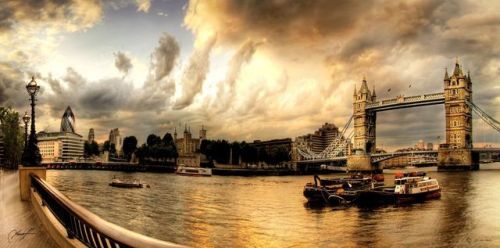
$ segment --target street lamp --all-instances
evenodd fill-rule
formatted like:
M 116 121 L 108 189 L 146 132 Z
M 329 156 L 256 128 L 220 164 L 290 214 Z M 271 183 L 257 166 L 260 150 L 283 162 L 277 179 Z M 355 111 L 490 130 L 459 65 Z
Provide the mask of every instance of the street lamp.
M 25 149 L 26 149 L 28 142 L 28 124 L 31 118 L 30 117 L 27 113 L 27 112 L 26 110 L 24 117 L 23 115 L 22 119 L 25 125 Z
M 23 154 L 23 158 L 22 159 L 25 166 L 39 166 L 41 161 L 41 156 L 37 144 L 37 140 L 35 126 L 35 105 L 36 99 L 35 97 L 39 91 L 40 87 L 37 84 L 33 76 L 31 80 L 26 86 L 27 91 L 30 96 L 31 110 L 31 129 L 30 136 L 28 142 L 27 148 Z

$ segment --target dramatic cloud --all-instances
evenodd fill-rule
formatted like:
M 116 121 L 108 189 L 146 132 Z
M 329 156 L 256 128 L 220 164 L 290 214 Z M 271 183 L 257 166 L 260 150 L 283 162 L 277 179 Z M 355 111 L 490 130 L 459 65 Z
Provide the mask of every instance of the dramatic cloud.
M 473 82 L 474 102 L 499 120 L 500 88 L 497 83 L 500 79 L 500 26 L 499 1 L 443 1 L 421 0 L 400 1 L 276 0 L 269 1 L 247 0 L 232 1 L 192 0 L 184 7 L 176 1 L 146 1 L 132 0 L 94 1 L 74 0 L 70 1 L 46 0 L 42 1 L 7 1 L 0 12 L 0 104 L 14 106 L 23 111 L 26 106 L 25 84 L 34 73 L 43 87 L 40 95 L 41 127 L 56 127 L 65 106 L 71 105 L 79 120 L 79 128 L 109 129 L 119 127 L 141 139 L 151 132 L 165 132 L 180 124 L 189 123 L 194 129 L 204 123 L 209 129 L 209 137 L 244 140 L 292 137 L 312 132 L 326 121 L 342 127 L 352 114 L 352 96 L 354 85 L 359 85 L 363 77 L 367 78 L 370 88 L 376 88 L 378 99 L 443 91 L 444 67 L 451 71 L 457 56 L 465 71 L 470 70 Z M 421 139 L 435 143 L 444 132 L 444 115 L 442 105 L 418 109 L 384 112 L 379 115 L 377 126 L 377 145 L 387 149 L 410 145 Z M 474 120 L 475 142 L 499 143 L 490 137 L 497 137 L 493 130 Z M 69 32 L 74 36 L 71 43 L 66 36 Z M 129 33 L 140 33 L 140 39 Z
M 399 94 L 409 95 L 442 91 L 442 80 L 445 66 L 452 67 L 455 56 L 460 56 L 462 64 L 472 72 L 474 84 L 474 97 L 485 109 L 498 118 L 499 88 L 495 87 L 494 78 L 498 78 L 500 47 L 494 42 L 500 38 L 499 14 L 492 10 L 500 7 L 498 3 L 491 2 L 478 4 L 466 1 L 363 1 L 359 2 L 331 1 L 190 1 L 184 23 L 198 37 L 203 37 L 208 33 L 216 33 L 219 46 L 236 47 L 248 40 L 264 40 L 265 44 L 255 55 L 258 59 L 247 66 L 244 73 L 238 72 L 242 85 L 231 95 L 224 83 L 216 102 L 227 100 L 235 111 L 225 111 L 224 120 L 238 118 L 229 128 L 223 127 L 225 134 L 246 137 L 240 130 L 256 129 L 251 137 L 269 137 L 275 131 L 271 128 L 265 128 L 262 119 L 255 128 L 257 116 L 264 116 L 265 121 L 278 126 L 289 126 L 294 129 L 280 132 L 298 134 L 315 129 L 323 122 L 333 122 L 341 127 L 352 112 L 352 88 L 363 76 L 367 77 L 371 87 L 377 86 L 379 98 L 392 97 Z M 432 121 L 418 116 L 432 116 L 431 111 L 415 109 L 407 113 L 418 113 L 403 120 L 400 126 L 412 126 L 419 130 L 429 130 L 428 134 L 388 128 L 401 114 L 384 113 L 384 118 L 379 120 L 379 130 L 385 134 L 392 132 L 393 137 L 403 133 L 411 133 L 414 140 L 403 142 L 410 143 L 422 138 L 435 143 L 435 129 L 441 129 L 443 120 Z M 379 141 L 390 146 L 397 145 L 389 135 L 383 135 Z M 285 84 L 278 77 L 284 70 L 288 72 Z M 226 78 L 230 78 L 235 67 L 228 66 Z M 272 67 L 258 66 L 271 60 Z M 284 84 L 286 91 L 276 91 Z M 295 103 L 296 98 L 308 100 Z M 303 115 L 289 115 L 290 112 Z M 300 85 L 306 83 L 310 86 L 305 87 Z
M 278 46 L 280 42 L 289 43 L 315 41 L 336 35 L 342 35 L 349 34 L 372 6 L 374 1 L 335 1 L 329 0 L 309 1 L 305 0 L 283 1 L 260 1 L 256 0 L 238 1 L 219 1 L 215 0 L 201 1 L 190 1 L 184 23 L 198 34 L 206 29 L 211 29 L 215 31 L 222 42 L 233 42 L 240 43 L 250 37 L 260 40 L 266 39 Z
M 182 109 L 188 106 L 192 103 L 194 98 L 201 90 L 207 74 L 209 69 L 209 56 L 212 49 L 216 41 L 216 37 L 212 36 L 206 40 L 206 42 L 194 51 L 186 67 L 183 72 L 181 79 L 182 87 L 182 92 L 180 97 L 175 103 L 173 108 L 177 110 Z
M 159 44 L 156 48 L 153 54 L 154 63 L 155 69 L 155 79 L 160 80 L 164 77 L 169 75 L 174 67 L 180 51 L 179 45 L 175 38 L 169 34 L 165 33 L 159 40 Z
M 233 101 L 235 93 L 235 85 L 244 64 L 248 63 L 256 51 L 257 47 L 262 43 L 252 41 L 248 41 L 243 44 L 233 56 L 230 62 L 226 77 L 223 81 L 219 82 L 217 95 L 213 100 L 213 105 L 218 105 L 218 108 L 211 109 L 213 115 L 216 115 L 223 111 L 227 110 L 229 106 Z
M 131 60 L 125 53 L 121 52 L 118 52 L 114 54 L 115 58 L 115 67 L 121 72 L 125 74 L 123 75 L 127 75 L 129 71 L 133 67 L 132 64 Z
M 88 28 L 101 18 L 101 7 L 98 0 L 74 0 L 70 1 L 50 0 L 45 1 L 7 1 L 2 2 L 2 9 L 0 12 L 0 32 L 14 28 L 19 25 L 24 24 L 45 23 L 55 25 L 62 25 L 69 30 Z M 58 22 L 64 19 L 64 22 L 58 23 Z

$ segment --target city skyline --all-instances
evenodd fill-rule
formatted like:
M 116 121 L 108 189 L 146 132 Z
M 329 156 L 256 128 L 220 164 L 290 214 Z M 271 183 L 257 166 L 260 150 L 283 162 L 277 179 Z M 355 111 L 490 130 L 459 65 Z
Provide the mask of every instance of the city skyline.
M 24 3 L 5 3 L 6 15 L 0 17 L 0 39 L 4 45 L 0 49 L 0 105 L 11 105 L 20 112 L 27 110 L 24 86 L 33 73 L 42 87 L 37 108 L 37 127 L 39 131 L 57 129 L 63 111 L 69 104 L 77 117 L 78 133 L 85 133 L 91 128 L 95 128 L 97 141 L 105 140 L 109 130 L 118 127 L 127 135 L 135 135 L 142 143 L 149 133 L 163 134 L 187 123 L 194 127 L 205 125 L 213 138 L 251 141 L 300 136 L 312 132 L 326 121 L 342 128 L 352 113 L 352 92 L 356 83 L 358 87 L 365 76 L 370 88 L 375 87 L 379 99 L 391 97 L 443 91 L 444 66 L 452 70 L 457 55 L 463 67 L 471 72 L 474 102 L 499 119 L 500 85 L 499 46 L 495 43 L 499 35 L 500 15 L 494 12 L 500 3 L 463 1 L 453 2 L 413 1 L 402 3 L 387 1 L 382 8 L 372 1 L 341 3 L 334 1 L 318 1 L 307 4 L 301 1 L 278 1 L 241 3 L 217 1 L 158 1 L 87 1 Z M 409 145 L 420 139 L 433 141 L 444 134 L 444 107 L 436 106 L 381 114 L 377 129 L 377 143 L 391 148 Z M 475 142 L 496 142 L 493 130 L 474 118 Z

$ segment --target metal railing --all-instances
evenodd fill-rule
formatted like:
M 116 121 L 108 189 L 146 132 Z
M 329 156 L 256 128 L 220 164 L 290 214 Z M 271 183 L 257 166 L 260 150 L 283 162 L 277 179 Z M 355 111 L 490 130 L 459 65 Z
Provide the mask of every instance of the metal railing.
M 46 206 L 53 214 L 66 230 L 69 239 L 76 238 L 88 247 L 104 248 L 143 247 L 181 247 L 181 246 L 142 235 L 106 221 L 77 204 L 72 201 L 61 193 L 56 189 L 48 184 L 43 180 L 32 174 L 31 177 L 31 185 L 42 200 L 42 205 Z

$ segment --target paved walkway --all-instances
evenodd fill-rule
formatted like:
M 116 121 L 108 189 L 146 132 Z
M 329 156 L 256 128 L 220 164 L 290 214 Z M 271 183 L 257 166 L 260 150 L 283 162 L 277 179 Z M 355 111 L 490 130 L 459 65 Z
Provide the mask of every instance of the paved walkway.
M 30 203 L 21 201 L 20 199 L 18 171 L 4 170 L 0 168 L 0 248 L 21 247 L 35 248 L 58 247 L 46 233 L 42 225 L 33 211 Z

